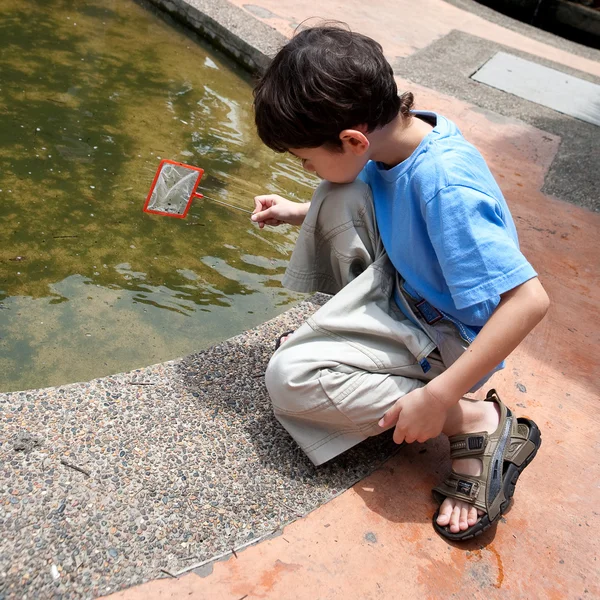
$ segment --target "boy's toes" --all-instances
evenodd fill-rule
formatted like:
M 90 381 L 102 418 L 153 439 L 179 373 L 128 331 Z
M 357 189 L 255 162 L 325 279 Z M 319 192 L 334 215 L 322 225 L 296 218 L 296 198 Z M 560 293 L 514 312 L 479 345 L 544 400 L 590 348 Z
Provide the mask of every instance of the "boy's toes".
M 449 524 L 451 515 L 453 510 L 453 504 L 450 499 L 444 500 L 439 509 L 439 513 L 436 522 L 441 526 L 446 526 Z
M 459 505 L 455 505 L 452 511 L 450 519 L 449 528 L 452 533 L 458 533 L 460 530 L 459 521 L 460 523 L 460 513 L 461 509 Z
M 470 527 L 476 524 L 478 520 L 479 517 L 477 509 L 473 506 L 471 506 L 468 511 L 467 520 L 468 526 Z
M 463 531 L 476 524 L 482 513 L 473 506 L 461 501 L 446 498 L 440 506 L 439 513 L 436 522 L 442 527 L 447 526 L 453 534 Z

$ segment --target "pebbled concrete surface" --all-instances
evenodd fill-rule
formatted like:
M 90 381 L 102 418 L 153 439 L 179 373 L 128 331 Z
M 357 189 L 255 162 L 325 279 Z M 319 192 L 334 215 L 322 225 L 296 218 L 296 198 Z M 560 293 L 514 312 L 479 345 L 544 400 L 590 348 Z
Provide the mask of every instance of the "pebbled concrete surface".
M 0 557 L 0 598 L 88 598 L 187 569 L 268 535 L 330 500 L 375 469 L 397 450 L 389 434 L 375 438 L 317 470 L 273 417 L 262 377 L 277 335 L 302 323 L 326 298 L 317 296 L 258 328 L 190 357 L 111 377 L 49 389 L 0 394 L 2 429 L 0 436 L 0 530 L 3 536 Z

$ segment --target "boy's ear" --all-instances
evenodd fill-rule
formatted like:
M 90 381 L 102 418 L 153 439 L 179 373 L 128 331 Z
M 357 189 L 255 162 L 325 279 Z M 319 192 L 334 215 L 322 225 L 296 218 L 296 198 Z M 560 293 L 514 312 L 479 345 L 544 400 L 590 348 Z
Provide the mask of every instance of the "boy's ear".
M 345 129 L 339 134 L 340 139 L 346 148 L 354 154 L 358 155 L 362 155 L 368 150 L 370 143 L 366 135 L 366 126 L 362 126 L 356 129 Z

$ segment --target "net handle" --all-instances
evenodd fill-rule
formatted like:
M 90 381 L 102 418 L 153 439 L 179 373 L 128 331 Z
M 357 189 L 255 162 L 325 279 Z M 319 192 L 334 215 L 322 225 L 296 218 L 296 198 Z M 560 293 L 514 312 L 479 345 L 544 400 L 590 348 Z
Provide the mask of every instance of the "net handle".
M 239 206 L 227 203 L 223 201 L 208 197 L 204 196 L 200 193 L 194 192 L 191 197 L 205 198 L 219 204 L 232 208 L 236 209 L 248 214 L 253 214 L 253 211 L 248 210 Z

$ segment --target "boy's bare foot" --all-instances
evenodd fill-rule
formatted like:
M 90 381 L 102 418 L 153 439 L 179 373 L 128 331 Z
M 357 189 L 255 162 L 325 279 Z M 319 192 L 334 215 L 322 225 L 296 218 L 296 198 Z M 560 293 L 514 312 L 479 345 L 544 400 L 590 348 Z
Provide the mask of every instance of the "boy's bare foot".
M 464 531 L 475 524 L 484 513 L 476 509 L 472 504 L 452 498 L 445 498 L 440 507 L 437 522 L 439 526 L 448 526 L 452 533 Z M 492 434 L 497 428 L 500 420 L 498 405 L 494 403 L 478 402 L 476 407 L 481 408 L 481 418 L 471 423 L 461 431 L 453 431 L 450 435 L 461 433 L 471 433 L 485 431 Z M 463 458 L 454 460 L 452 464 L 453 470 L 460 474 L 478 476 L 482 471 L 482 465 L 480 460 L 476 458 Z

